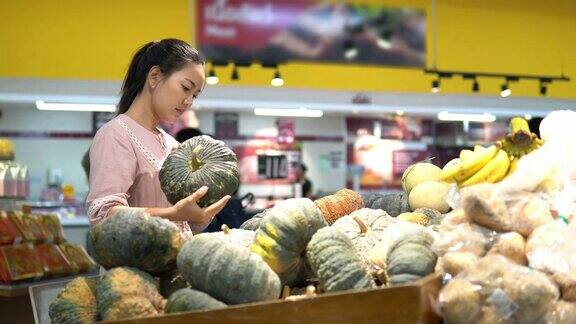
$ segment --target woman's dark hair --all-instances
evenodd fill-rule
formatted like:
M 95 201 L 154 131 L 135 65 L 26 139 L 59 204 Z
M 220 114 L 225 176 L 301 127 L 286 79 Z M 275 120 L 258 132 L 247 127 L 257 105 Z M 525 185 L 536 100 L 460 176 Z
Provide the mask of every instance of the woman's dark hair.
M 175 39 L 162 39 L 164 40 L 150 42 L 141 47 L 135 54 L 130 64 L 121 89 L 121 97 L 117 109 L 117 114 L 123 114 L 128 110 L 135 98 L 142 90 L 146 81 L 149 72 L 154 66 L 158 66 L 160 70 L 164 75 L 168 76 L 184 67 L 187 63 L 204 64 L 204 59 L 197 50 L 187 43 L 181 40 Z
M 187 140 L 193 137 L 203 135 L 203 133 L 197 128 L 183 128 L 175 134 L 175 139 L 180 143 L 182 143 Z

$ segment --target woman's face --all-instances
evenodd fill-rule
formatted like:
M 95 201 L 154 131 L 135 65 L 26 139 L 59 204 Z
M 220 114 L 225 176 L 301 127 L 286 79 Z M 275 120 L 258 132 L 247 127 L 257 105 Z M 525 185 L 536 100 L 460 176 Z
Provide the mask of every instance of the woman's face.
M 186 110 L 190 108 L 194 100 L 199 94 L 203 88 L 205 80 L 204 66 L 199 64 L 191 63 L 187 63 L 183 68 L 160 80 L 157 85 L 152 91 L 152 111 L 158 121 L 166 123 L 174 123 Z

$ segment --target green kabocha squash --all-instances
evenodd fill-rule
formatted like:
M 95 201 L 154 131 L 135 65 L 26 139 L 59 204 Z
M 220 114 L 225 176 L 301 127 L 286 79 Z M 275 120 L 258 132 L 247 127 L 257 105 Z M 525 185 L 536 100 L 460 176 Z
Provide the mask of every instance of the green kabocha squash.
M 269 211 L 271 209 L 265 209 L 265 210 L 261 212 L 256 214 L 251 218 L 245 221 L 240 227 L 240 229 L 242 229 L 256 231 L 259 227 L 262 220 Z
M 437 256 L 431 247 L 435 239 L 428 232 L 422 232 L 418 234 L 402 237 L 392 248 L 388 255 L 387 259 L 386 272 L 390 285 L 395 285 L 414 281 L 427 275 L 433 272 L 436 265 Z
M 98 313 L 96 295 L 95 280 L 84 277 L 77 277 L 67 284 L 64 288 L 51 303 L 49 307 L 49 313 L 50 319 L 53 324 L 64 324 L 87 323 L 91 323 L 98 320 Z
M 309 269 L 305 256 L 305 250 L 308 243 L 316 231 L 328 225 L 318 207 L 310 199 L 302 198 L 285 200 L 275 205 L 264 218 L 258 230 L 251 248 L 253 252 L 261 256 L 264 261 L 277 273 L 284 285 L 294 286 L 305 282 Z
M 352 241 L 362 260 L 372 275 L 377 275 L 378 269 L 371 263 L 369 256 L 369 252 L 379 241 L 385 229 L 392 224 L 398 222 L 398 220 L 390 216 L 383 210 L 377 209 L 363 208 L 353 212 L 349 215 L 338 219 L 332 226 L 340 231 L 344 234 Z
M 103 320 L 116 320 L 150 316 L 163 313 L 166 300 L 159 293 L 157 284 L 154 278 L 148 274 L 135 268 L 121 267 L 112 269 L 105 274 L 97 284 L 96 289 L 99 313 Z
M 382 194 L 377 193 L 373 193 L 363 196 L 365 207 L 375 209 L 381 209 L 387 212 L 390 216 L 395 217 L 403 213 L 411 211 L 407 195 L 403 192 L 396 193 Z
M 117 208 L 104 219 L 91 229 L 91 238 L 96 261 L 106 269 L 123 266 L 134 267 L 150 273 L 157 274 L 174 269 L 177 255 L 183 241 L 179 228 L 171 222 L 163 218 L 151 216 L 142 209 L 138 208 Z
M 227 304 L 237 304 L 275 299 L 279 297 L 281 289 L 280 280 L 274 271 L 257 255 L 245 248 L 231 243 L 226 239 L 206 233 L 193 236 L 182 248 L 177 259 L 178 269 L 192 288 L 202 291 Z
M 161 295 L 165 298 L 169 298 L 172 294 L 178 290 L 185 288 L 189 288 L 190 286 L 186 281 L 180 272 L 174 271 L 166 275 L 161 276 L 159 280 L 159 287 Z
M 425 274 L 430 273 L 430 264 L 433 263 L 432 270 L 436 264 L 436 254 L 433 253 L 431 245 L 438 233 L 428 228 L 418 224 L 403 221 L 399 221 L 391 225 L 383 231 L 380 240 L 368 254 L 373 265 L 379 269 L 385 271 L 389 283 L 403 281 L 398 278 L 391 278 L 391 276 L 406 275 L 416 275 L 421 277 Z M 404 267 L 405 262 L 409 262 L 412 268 L 406 269 Z M 405 254 L 409 257 L 397 259 L 397 257 L 401 257 Z M 405 243 L 409 246 L 404 247 Z
M 319 207 L 327 222 L 331 225 L 339 218 L 349 214 L 354 211 L 364 207 L 363 198 L 357 192 L 345 188 L 338 191 L 334 194 L 323 197 L 315 201 L 315 204 Z
M 310 241 L 307 248 L 306 254 L 314 272 L 317 276 L 324 290 L 328 292 L 375 287 L 376 286 L 372 278 L 358 254 L 351 240 L 338 230 L 332 227 L 328 227 L 320 229 L 316 232 Z
M 206 310 L 226 308 L 227 305 L 213 298 L 209 295 L 203 292 L 188 288 L 184 288 L 177 291 L 171 295 L 167 302 L 165 312 L 168 313 L 173 313 L 200 310 Z
M 224 196 L 233 194 L 238 188 L 240 182 L 236 154 L 223 142 L 203 135 L 194 137 L 184 142 L 166 158 L 159 173 L 159 177 L 162 189 L 170 203 L 174 204 L 192 194 L 203 186 L 207 186 L 209 190 L 203 198 L 197 202 L 202 207 L 215 203 Z

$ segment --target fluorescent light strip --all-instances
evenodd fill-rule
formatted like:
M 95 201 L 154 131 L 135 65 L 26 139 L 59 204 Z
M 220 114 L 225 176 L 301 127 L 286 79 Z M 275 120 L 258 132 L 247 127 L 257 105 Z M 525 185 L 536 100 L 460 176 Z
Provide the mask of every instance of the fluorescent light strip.
M 446 111 L 441 111 L 437 116 L 439 120 L 444 121 L 457 121 L 480 122 L 493 122 L 497 119 L 493 114 L 489 113 L 477 114 L 450 113 Z
M 254 108 L 254 114 L 258 116 L 270 116 L 293 117 L 323 117 L 323 111 L 316 109 L 310 109 L 302 108 L 298 109 L 264 108 Z
M 36 100 L 36 106 L 38 110 L 53 111 L 83 111 L 114 112 L 116 111 L 116 106 L 111 104 L 89 104 L 67 103 L 47 103 L 42 100 Z

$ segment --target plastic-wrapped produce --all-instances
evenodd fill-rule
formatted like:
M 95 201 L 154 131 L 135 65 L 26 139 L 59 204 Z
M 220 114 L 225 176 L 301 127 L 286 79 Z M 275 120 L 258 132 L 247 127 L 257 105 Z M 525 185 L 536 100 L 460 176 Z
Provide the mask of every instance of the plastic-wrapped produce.
M 557 287 L 544 273 L 518 265 L 499 255 L 490 255 L 479 260 L 473 269 L 461 272 L 456 278 L 452 280 L 440 291 L 439 298 L 440 309 L 446 323 L 535 323 L 544 319 L 553 303 L 558 300 L 559 294 Z

